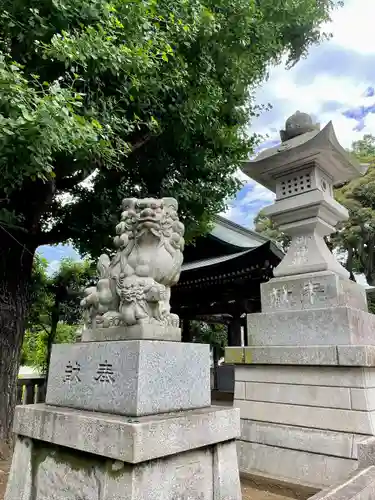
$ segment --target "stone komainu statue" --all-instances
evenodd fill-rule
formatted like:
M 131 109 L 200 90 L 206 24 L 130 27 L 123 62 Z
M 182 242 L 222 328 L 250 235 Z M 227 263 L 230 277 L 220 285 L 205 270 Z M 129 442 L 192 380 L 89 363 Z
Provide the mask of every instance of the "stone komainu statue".
M 155 199 L 151 198 L 139 199 L 123 199 L 123 210 L 120 223 L 116 227 L 116 235 L 114 242 L 117 251 L 112 260 L 105 253 L 100 257 L 98 263 L 99 280 L 95 286 L 86 289 L 81 305 L 84 309 L 86 328 L 134 325 L 144 323 L 157 323 L 161 325 L 178 327 L 179 320 L 178 316 L 170 313 L 170 289 L 179 279 L 183 259 L 184 237 L 184 226 L 179 220 L 177 211 L 178 207 L 177 201 L 172 198 Z

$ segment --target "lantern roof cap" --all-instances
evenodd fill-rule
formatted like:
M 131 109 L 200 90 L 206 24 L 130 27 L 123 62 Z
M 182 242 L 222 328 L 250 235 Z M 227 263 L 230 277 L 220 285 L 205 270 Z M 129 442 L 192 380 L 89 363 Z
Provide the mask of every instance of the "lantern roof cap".
M 253 160 L 245 161 L 241 169 L 244 173 L 267 188 L 274 192 L 276 191 L 276 183 L 279 178 L 312 165 L 319 167 L 332 181 L 334 185 L 346 182 L 365 173 L 367 169 L 365 165 L 361 164 L 353 155 L 342 147 L 337 139 L 332 122 L 330 122 L 321 130 L 318 124 L 314 125 L 312 119 L 307 114 L 298 112 L 286 121 L 286 131 L 282 131 L 290 138 L 278 145 L 263 151 Z M 297 127 L 296 123 L 300 125 L 305 122 L 305 127 Z

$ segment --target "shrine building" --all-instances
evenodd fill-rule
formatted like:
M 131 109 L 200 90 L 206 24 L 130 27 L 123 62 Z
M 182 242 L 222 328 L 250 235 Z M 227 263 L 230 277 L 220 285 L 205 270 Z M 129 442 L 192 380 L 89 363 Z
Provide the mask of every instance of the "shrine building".
M 200 320 L 209 323 L 218 322 L 228 325 L 228 346 L 246 345 L 247 340 L 246 327 L 246 314 L 260 311 L 260 284 L 270 279 L 273 275 L 273 270 L 280 262 L 284 254 L 278 246 L 267 238 L 251 230 L 245 228 L 222 217 L 218 216 L 210 233 L 197 239 L 194 244 L 185 247 L 181 277 L 178 284 L 173 287 L 171 301 L 172 311 L 181 316 L 183 341 L 188 342 L 192 340 L 189 325 L 192 320 Z

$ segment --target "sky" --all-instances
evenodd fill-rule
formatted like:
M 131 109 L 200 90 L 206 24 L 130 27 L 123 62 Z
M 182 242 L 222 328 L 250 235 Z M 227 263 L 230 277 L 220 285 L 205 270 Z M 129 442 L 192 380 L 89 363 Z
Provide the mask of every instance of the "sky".
M 331 22 L 322 28 L 334 35 L 332 39 L 310 49 L 307 57 L 289 71 L 282 65 L 270 69 L 269 78 L 256 92 L 256 103 L 261 104 L 271 104 L 272 108 L 251 123 L 251 131 L 261 134 L 265 139 L 260 148 L 261 150 L 279 143 L 279 130 L 284 128 L 285 120 L 297 110 L 311 114 L 323 126 L 332 120 L 338 139 L 343 147 L 350 147 L 352 142 L 361 138 L 366 133 L 375 134 L 375 39 L 373 31 L 373 21 L 375 17 L 375 0 L 345 0 L 344 7 L 333 12 Z M 273 202 L 274 195 L 239 171 L 238 175 L 244 185 L 233 200 L 229 200 L 228 209 L 222 215 L 233 221 L 246 227 L 252 228 L 254 218 L 261 208 Z M 79 256 L 73 248 L 67 245 L 60 245 L 52 247 L 40 247 L 39 252 L 50 262 L 50 272 L 57 270 L 60 259 L 68 256 L 78 260 Z

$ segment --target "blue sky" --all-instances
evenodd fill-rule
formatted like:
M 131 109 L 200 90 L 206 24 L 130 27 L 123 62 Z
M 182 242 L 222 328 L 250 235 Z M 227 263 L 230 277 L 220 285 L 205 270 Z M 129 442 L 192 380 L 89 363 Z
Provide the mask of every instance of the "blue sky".
M 322 126 L 332 119 L 338 139 L 344 147 L 350 147 L 352 142 L 359 139 L 366 133 L 375 134 L 375 40 L 373 30 L 373 21 L 375 17 L 375 0 L 345 0 L 345 6 L 332 14 L 332 22 L 323 29 L 333 33 L 333 38 L 317 47 L 311 48 L 307 58 L 299 62 L 295 67 L 288 71 L 281 65 L 270 70 L 269 79 L 257 90 L 256 99 L 259 104 L 272 104 L 272 109 L 264 113 L 251 124 L 251 130 L 262 135 L 265 139 L 262 149 L 276 144 L 279 140 L 279 131 L 284 125 L 286 118 L 298 110 L 312 114 Z M 239 173 L 243 186 L 234 200 L 229 201 L 229 208 L 223 215 L 235 222 L 248 227 L 252 227 L 254 217 L 260 209 L 273 201 L 273 194 L 241 173 Z M 59 245 L 55 247 L 40 247 L 40 253 L 49 260 L 51 272 L 57 268 L 59 260 L 64 257 L 80 258 L 78 254 L 69 246 Z

